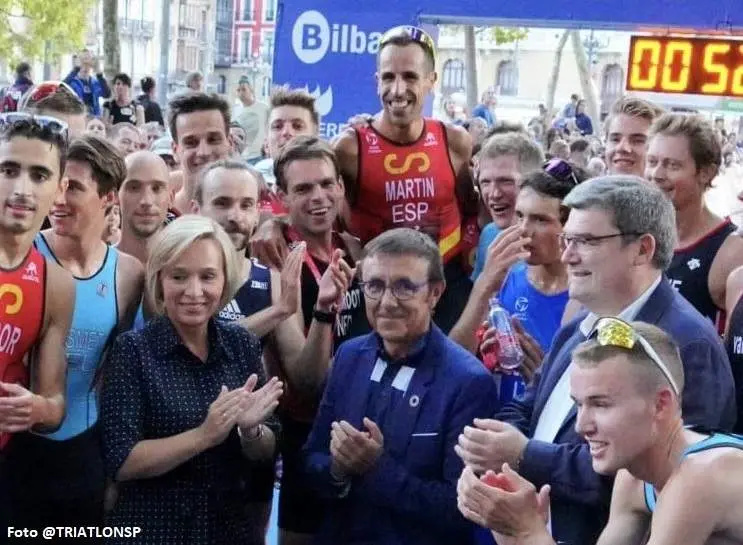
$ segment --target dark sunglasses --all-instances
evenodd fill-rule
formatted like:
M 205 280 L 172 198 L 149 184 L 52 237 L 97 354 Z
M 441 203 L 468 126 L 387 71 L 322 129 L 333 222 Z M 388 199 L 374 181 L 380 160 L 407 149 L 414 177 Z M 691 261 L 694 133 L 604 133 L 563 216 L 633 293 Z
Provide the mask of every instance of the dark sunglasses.
M 33 106 L 42 100 L 58 92 L 62 92 L 70 95 L 79 101 L 80 99 L 75 91 L 66 83 L 62 81 L 47 81 L 35 85 L 24 94 L 19 103 L 18 110 L 22 110 Z
M 430 54 L 434 60 L 434 66 L 436 63 L 437 57 L 433 38 L 421 28 L 409 25 L 402 25 L 393 28 L 384 33 L 380 41 L 380 49 L 396 38 L 402 37 L 406 37 L 422 46 L 426 52 Z
M 568 162 L 560 158 L 553 158 L 544 163 L 543 168 L 544 171 L 559 181 L 569 183 L 576 185 L 580 183 L 576 176 L 572 167 Z
M 48 131 L 66 141 L 69 141 L 69 128 L 67 123 L 55 117 L 44 115 L 37 115 L 26 112 L 8 112 L 0 114 L 0 132 L 4 132 L 13 126 L 22 123 L 31 124 Z

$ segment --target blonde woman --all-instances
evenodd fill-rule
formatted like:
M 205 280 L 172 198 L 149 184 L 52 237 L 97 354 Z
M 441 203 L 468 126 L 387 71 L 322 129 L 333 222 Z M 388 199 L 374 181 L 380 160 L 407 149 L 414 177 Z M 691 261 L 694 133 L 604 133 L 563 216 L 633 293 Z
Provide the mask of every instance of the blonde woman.
M 230 238 L 217 223 L 208 218 L 187 215 L 166 226 L 153 240 L 146 272 L 146 294 L 158 313 L 141 331 L 126 333 L 117 339 L 111 351 L 104 377 L 101 406 L 104 456 L 108 473 L 118 483 L 119 498 L 106 523 L 116 527 L 135 526 L 143 528 L 134 543 L 185 544 L 252 543 L 245 510 L 250 484 L 250 461 L 271 458 L 276 442 L 273 430 L 264 423 L 277 406 L 283 385 L 274 378 L 257 390 L 255 385 L 264 383 L 259 340 L 239 326 L 216 321 L 215 316 L 232 297 L 242 279 Z

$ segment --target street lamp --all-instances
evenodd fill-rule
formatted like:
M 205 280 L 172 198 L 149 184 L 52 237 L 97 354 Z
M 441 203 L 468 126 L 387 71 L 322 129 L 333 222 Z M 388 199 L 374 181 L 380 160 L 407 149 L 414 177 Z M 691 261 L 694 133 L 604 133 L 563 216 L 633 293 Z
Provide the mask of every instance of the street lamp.
M 594 66 L 599 62 L 597 57 L 600 51 L 608 47 L 611 39 L 607 37 L 604 41 L 598 40 L 595 36 L 595 31 L 592 29 L 589 36 L 583 40 L 583 45 L 586 50 L 589 65 L 589 69 L 593 75 Z
M 266 56 L 263 54 L 264 44 L 262 40 L 259 47 L 259 51 L 254 52 L 246 62 L 246 71 L 250 77 L 252 83 L 252 87 L 255 93 L 256 91 L 256 80 L 258 76 L 264 75 L 271 69 L 271 64 L 267 62 Z

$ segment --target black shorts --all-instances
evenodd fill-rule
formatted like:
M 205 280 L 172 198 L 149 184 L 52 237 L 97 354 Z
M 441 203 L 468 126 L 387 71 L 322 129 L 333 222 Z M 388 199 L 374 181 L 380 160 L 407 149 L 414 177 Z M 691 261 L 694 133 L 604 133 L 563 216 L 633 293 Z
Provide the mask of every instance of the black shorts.
M 4 450 L 0 470 L 0 505 L 0 532 L 5 525 L 42 529 L 46 526 L 101 526 L 103 522 L 105 481 L 98 425 L 75 437 L 62 441 L 56 441 L 29 433 L 22 433 L 14 436 Z
M 437 326 L 447 335 L 459 319 L 468 301 L 472 288 L 472 283 L 464 268 L 460 265 L 458 257 L 453 260 L 444 267 L 446 283 L 446 288 L 435 309 L 433 319 Z
M 319 531 L 324 516 L 323 501 L 309 485 L 304 469 L 301 451 L 311 431 L 312 424 L 297 421 L 288 417 L 281 416 L 282 431 L 280 445 L 280 450 L 282 458 L 282 467 L 281 486 L 279 500 L 278 525 L 280 529 L 302 534 L 315 534 Z
M 250 502 L 263 503 L 271 503 L 276 479 L 276 459 L 273 458 L 269 461 L 251 462 L 250 475 L 250 490 L 248 494 Z

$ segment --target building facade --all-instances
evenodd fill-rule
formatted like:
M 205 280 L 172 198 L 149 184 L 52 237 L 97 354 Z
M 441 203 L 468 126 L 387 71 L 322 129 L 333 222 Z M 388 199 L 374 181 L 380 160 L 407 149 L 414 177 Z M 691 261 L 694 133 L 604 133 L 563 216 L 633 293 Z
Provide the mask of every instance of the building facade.
M 271 86 L 271 65 L 273 57 L 277 11 L 277 0 L 216 0 L 216 44 L 214 64 L 218 91 L 234 99 L 236 87 L 240 77 L 247 75 L 250 79 L 257 96 L 264 99 L 269 95 Z

